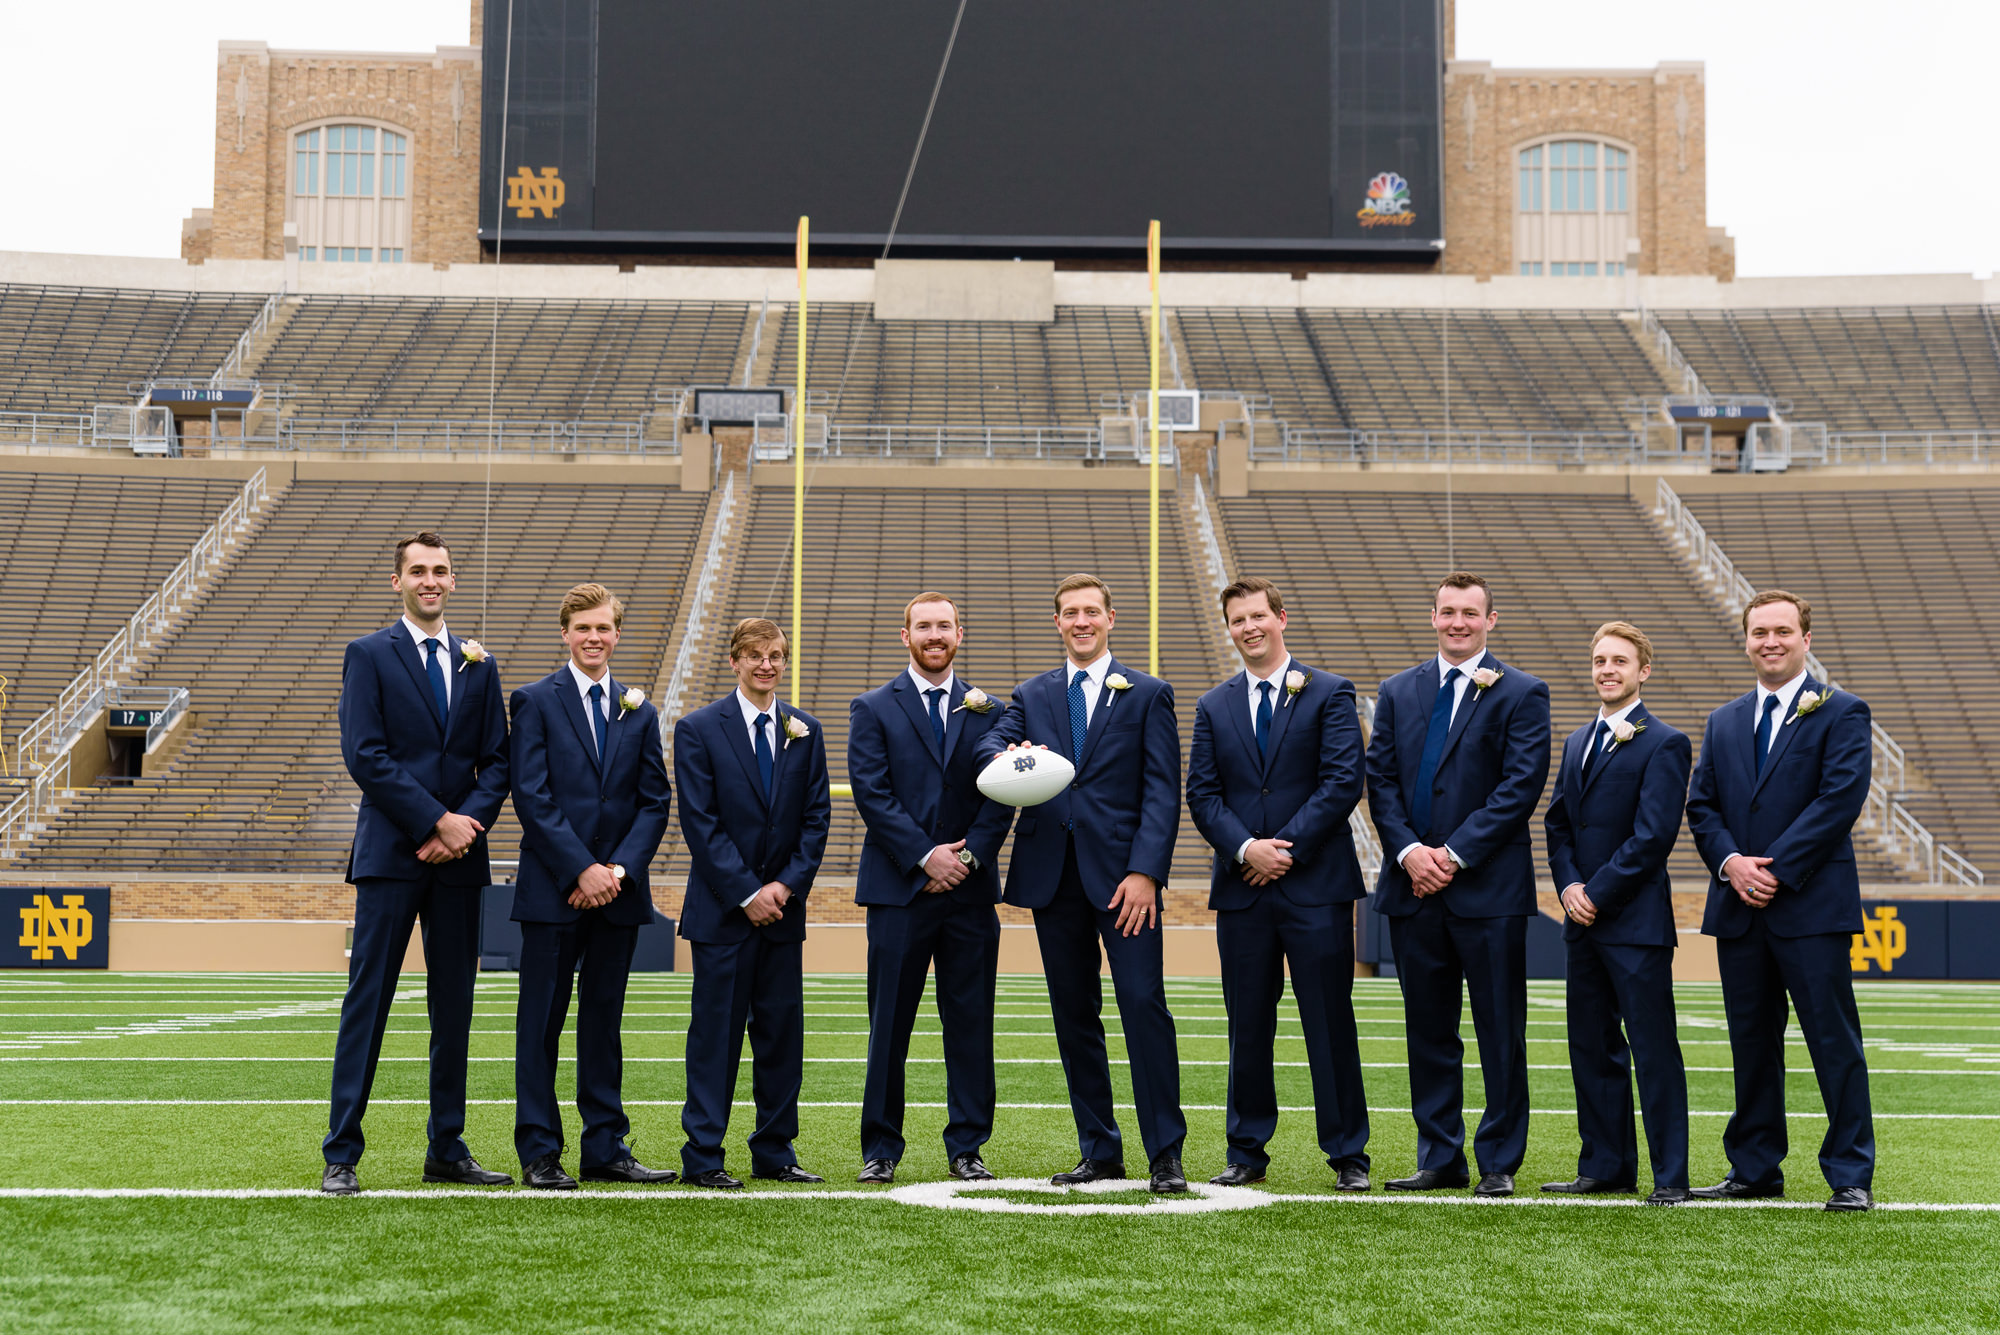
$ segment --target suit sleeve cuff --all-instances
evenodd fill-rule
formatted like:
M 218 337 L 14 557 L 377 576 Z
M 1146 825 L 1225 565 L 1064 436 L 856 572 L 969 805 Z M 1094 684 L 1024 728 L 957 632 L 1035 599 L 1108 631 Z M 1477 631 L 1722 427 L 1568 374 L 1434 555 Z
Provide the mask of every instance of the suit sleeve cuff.
M 739 903 L 739 908 L 747 908 L 748 904 L 752 902 L 761 891 L 762 886 L 759 889 L 753 892 Z
M 1245 839 L 1237 849 L 1235 853 L 1235 861 L 1240 864 L 1246 862 L 1247 858 L 1247 851 L 1254 839 Z
M 1469 865 L 1464 858 L 1459 855 L 1447 843 L 1444 847 L 1447 854 L 1457 865 L 1461 869 L 1466 869 Z
M 1412 851 L 1422 846 L 1421 842 L 1412 842 L 1399 851 L 1396 857 L 1397 865 L 1400 867 Z

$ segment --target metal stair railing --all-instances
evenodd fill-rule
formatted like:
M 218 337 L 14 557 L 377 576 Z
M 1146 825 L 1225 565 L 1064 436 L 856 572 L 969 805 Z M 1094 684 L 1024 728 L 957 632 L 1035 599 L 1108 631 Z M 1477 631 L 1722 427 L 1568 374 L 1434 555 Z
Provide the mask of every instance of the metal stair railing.
M 734 512 L 736 472 L 726 474 L 715 522 L 704 553 L 690 607 L 686 627 L 659 708 L 664 749 L 671 753 L 673 726 L 683 714 L 682 702 L 693 677 L 698 646 L 703 638 Z

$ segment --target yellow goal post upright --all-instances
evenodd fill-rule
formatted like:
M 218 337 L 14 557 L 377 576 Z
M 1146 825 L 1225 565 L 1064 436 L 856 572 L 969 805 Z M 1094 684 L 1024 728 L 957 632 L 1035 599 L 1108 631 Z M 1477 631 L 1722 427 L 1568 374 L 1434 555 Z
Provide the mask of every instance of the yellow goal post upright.
M 809 217 L 802 215 L 797 224 L 796 263 L 799 293 L 797 318 L 798 334 L 796 382 L 792 412 L 794 471 L 794 527 L 793 531 L 790 665 L 793 708 L 802 708 L 803 680 L 801 645 L 805 500 L 805 412 L 807 344 L 807 296 Z
M 1161 674 L 1159 625 L 1160 613 L 1160 459 L 1159 453 L 1161 317 L 1159 287 L 1161 222 L 1151 220 L 1147 240 L 1147 257 L 1151 294 L 1149 417 L 1150 421 L 1149 534 L 1149 623 L 1148 627 L 1149 673 L 1157 678 Z

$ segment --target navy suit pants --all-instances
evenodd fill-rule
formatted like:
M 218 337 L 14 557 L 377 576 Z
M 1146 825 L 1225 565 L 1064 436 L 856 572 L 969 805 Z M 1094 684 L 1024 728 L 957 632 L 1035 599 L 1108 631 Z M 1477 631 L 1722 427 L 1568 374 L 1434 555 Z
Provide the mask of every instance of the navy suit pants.
M 1389 917 L 1392 947 L 1406 1014 L 1406 1038 L 1420 1170 L 1464 1172 L 1462 997 L 1469 994 L 1487 1104 L 1473 1141 L 1481 1173 L 1517 1173 L 1524 1156 L 1530 1115 L 1526 1050 L 1526 921 L 1525 917 L 1468 918 L 1450 914 L 1438 894 L 1421 898 L 1416 914 Z
M 1723 1135 L 1733 1179 L 1756 1187 L 1783 1183 L 1782 1163 L 1787 1153 L 1784 1041 L 1788 1020 L 1787 993 L 1796 1009 L 1829 1122 L 1818 1158 L 1828 1186 L 1871 1188 L 1875 1151 L 1870 1094 L 1850 961 L 1852 939 L 1849 933 L 1780 937 L 1767 931 L 1762 913 L 1755 913 L 1749 931 L 1737 938 L 1717 938 L 1718 961 L 1733 1060 L 1736 1106 Z
M 862 1159 L 900 1160 L 907 1146 L 902 1131 L 905 1108 L 906 1068 L 910 1040 L 933 959 L 936 964 L 936 1004 L 942 1031 L 948 1115 L 943 1135 L 947 1159 L 978 1151 L 991 1137 L 995 1111 L 994 1010 L 1000 925 L 991 901 L 961 900 L 948 892 L 918 895 L 906 906 L 870 905 L 867 910 L 869 1039 L 861 1116 Z
M 1164 994 L 1162 925 L 1158 922 L 1130 937 L 1120 934 L 1115 913 L 1095 908 L 1084 892 L 1072 843 L 1057 891 L 1050 903 L 1033 911 L 1061 1060 L 1077 1127 L 1081 1157 L 1122 1162 L 1124 1155 L 1114 1113 L 1113 1094 L 1102 1019 L 1101 958 L 1108 961 L 1128 1056 L 1140 1133 L 1150 1163 L 1165 1154 L 1179 1155 L 1187 1132 L 1181 1105 L 1176 1029 Z
M 591 909 L 569 924 L 523 922 L 515 1053 L 516 1117 L 515 1146 L 524 1167 L 547 1155 L 560 1153 L 564 1145 L 561 1111 L 554 1088 L 561 1040 L 574 988 L 580 990 L 576 1037 L 576 1098 L 584 1122 L 580 1166 L 591 1170 L 632 1157 L 624 1141 L 631 1127 L 622 1107 L 622 1013 L 638 927 L 607 922 L 602 909 Z
M 802 941 L 773 941 L 762 931 L 755 930 L 736 943 L 690 942 L 694 971 L 686 1052 L 686 1101 L 681 1122 L 687 1139 L 682 1151 L 684 1177 L 724 1168 L 724 1147 L 746 1028 L 752 1052 L 752 1089 L 756 1122 L 748 1141 L 753 1172 L 772 1172 L 797 1162 L 792 1143 L 798 1134 L 798 1101 L 802 1083 L 804 1044 Z
M 362 1125 L 397 984 L 413 928 L 422 922 L 425 965 L 425 993 L 430 1025 L 427 1157 L 446 1163 L 471 1157 L 464 1141 L 467 1060 L 474 988 L 478 968 L 479 888 L 441 885 L 428 867 L 418 880 L 358 879 L 349 982 L 341 1010 L 332 1071 L 329 1132 L 322 1145 L 326 1163 L 358 1164 L 364 1149 Z
M 1636 1185 L 1638 1164 L 1632 1094 L 1634 1062 L 1654 1187 L 1688 1187 L 1688 1106 L 1685 1070 L 1678 1042 L 1672 982 L 1673 947 L 1603 943 L 1585 935 L 1567 941 L 1566 1010 L 1569 1054 L 1577 1100 L 1581 1148 L 1577 1173 L 1630 1188 Z
M 1229 1032 L 1229 1067 L 1226 1124 L 1229 1162 L 1264 1169 L 1269 1163 L 1266 1147 L 1278 1123 L 1274 1041 L 1287 960 L 1291 967 L 1291 988 L 1298 1007 L 1313 1088 L 1318 1142 L 1330 1165 L 1368 1167 L 1369 1126 L 1352 996 L 1354 957 L 1352 903 L 1300 906 L 1272 885 L 1250 907 L 1217 912 L 1216 930 Z

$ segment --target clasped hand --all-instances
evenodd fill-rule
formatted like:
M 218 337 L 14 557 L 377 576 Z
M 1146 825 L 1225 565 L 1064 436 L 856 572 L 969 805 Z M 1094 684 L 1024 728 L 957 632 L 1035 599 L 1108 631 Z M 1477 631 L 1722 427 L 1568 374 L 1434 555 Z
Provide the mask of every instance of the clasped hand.
M 623 887 L 608 865 L 594 864 L 585 869 L 568 898 L 569 905 L 574 908 L 585 909 L 600 907 L 611 902 Z
M 1285 875 L 1293 867 L 1293 857 L 1288 851 L 1293 845 L 1292 841 L 1276 839 L 1254 839 L 1245 847 L 1241 874 L 1244 880 L 1254 886 L 1269 885 Z
M 1750 907 L 1759 908 L 1767 906 L 1775 896 L 1779 887 L 1779 880 L 1767 869 L 1773 858 L 1736 854 L 1725 862 L 1724 875 L 1741 900 Z
M 752 925 L 763 926 L 778 922 L 783 916 L 785 907 L 791 896 L 789 888 L 782 883 L 776 881 L 763 885 L 744 907 L 744 911 Z
M 942 893 L 957 886 L 969 875 L 971 867 L 959 860 L 958 853 L 966 847 L 966 840 L 961 839 L 953 843 L 934 847 L 923 863 L 923 869 L 928 877 L 922 892 L 931 894 Z
M 1440 892 L 1450 884 L 1458 869 L 1456 862 L 1444 848 L 1419 845 L 1410 851 L 1401 864 L 1411 881 L 1413 892 L 1420 898 Z
M 417 859 L 434 865 L 456 860 L 464 855 L 486 827 L 475 819 L 461 814 L 448 812 L 438 820 L 431 835 L 416 851 Z
M 1582 883 L 1578 882 L 1565 887 L 1560 894 L 1560 901 L 1565 911 L 1571 919 L 1583 927 L 1592 925 L 1597 915 L 1597 908 L 1588 896 Z

